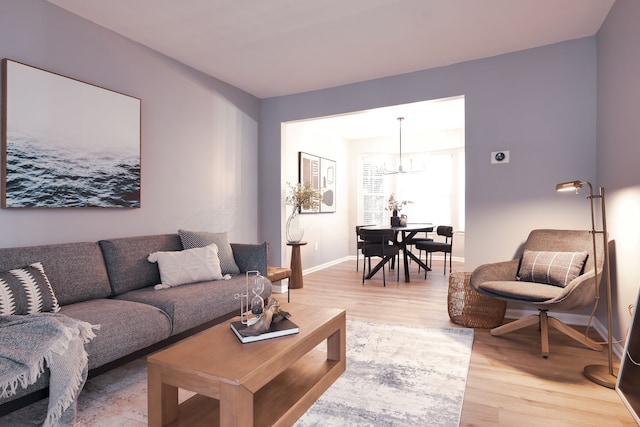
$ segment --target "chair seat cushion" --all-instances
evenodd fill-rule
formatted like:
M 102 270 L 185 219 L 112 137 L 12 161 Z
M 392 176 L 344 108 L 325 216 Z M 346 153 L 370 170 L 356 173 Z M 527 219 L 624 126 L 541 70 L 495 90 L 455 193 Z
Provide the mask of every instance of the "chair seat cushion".
M 424 250 L 432 252 L 451 251 L 452 244 L 448 243 L 431 241 L 426 241 L 424 242 L 419 242 L 415 244 L 415 247 L 420 250 Z
M 525 302 L 543 302 L 551 300 L 559 295 L 564 290 L 560 287 L 547 284 L 533 282 L 511 281 L 486 281 L 476 286 L 481 290 L 495 297 L 513 300 L 519 300 Z
M 399 252 L 399 248 L 394 245 L 388 245 L 382 246 L 378 243 L 369 243 L 362 248 L 363 254 L 367 257 L 376 256 L 380 257 L 397 255 Z

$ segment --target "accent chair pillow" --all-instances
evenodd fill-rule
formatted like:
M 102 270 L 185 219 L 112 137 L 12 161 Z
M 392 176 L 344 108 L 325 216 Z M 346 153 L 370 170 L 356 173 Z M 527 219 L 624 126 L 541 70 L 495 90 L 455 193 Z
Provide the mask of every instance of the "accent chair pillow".
M 235 261 L 232 249 L 229 241 L 227 232 L 214 233 L 208 232 L 198 232 L 183 230 L 178 231 L 184 249 L 189 249 L 203 247 L 215 243 L 218 248 L 218 253 L 222 274 L 239 274 L 240 270 Z
M 60 308 L 49 281 L 44 272 L 43 265 L 39 262 L 25 267 L 0 272 L 0 316 L 17 315 L 26 315 L 41 312 L 58 312 Z
M 197 248 L 180 251 L 164 252 L 155 252 L 149 255 L 147 259 L 151 262 L 157 262 L 162 283 L 154 286 L 155 289 L 164 289 L 185 284 L 211 280 L 220 280 L 224 278 L 221 272 L 218 254 L 218 249 L 215 243 L 201 248 Z
M 530 282 L 543 283 L 557 286 L 564 287 L 574 279 L 580 275 L 588 255 L 588 252 L 557 252 L 535 251 L 525 250 L 523 254 L 517 278 L 519 280 Z

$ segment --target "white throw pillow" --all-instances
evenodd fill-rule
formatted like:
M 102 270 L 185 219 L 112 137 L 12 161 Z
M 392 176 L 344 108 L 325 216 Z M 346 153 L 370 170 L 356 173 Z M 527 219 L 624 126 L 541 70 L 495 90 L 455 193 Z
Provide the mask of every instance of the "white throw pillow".
M 218 248 L 216 244 L 212 244 L 201 248 L 197 248 L 180 251 L 162 252 L 154 252 L 148 256 L 148 261 L 158 263 L 159 270 L 162 283 L 155 286 L 155 289 L 163 289 L 190 283 L 212 280 L 219 280 L 224 278 L 221 272 L 220 263 L 218 256 Z

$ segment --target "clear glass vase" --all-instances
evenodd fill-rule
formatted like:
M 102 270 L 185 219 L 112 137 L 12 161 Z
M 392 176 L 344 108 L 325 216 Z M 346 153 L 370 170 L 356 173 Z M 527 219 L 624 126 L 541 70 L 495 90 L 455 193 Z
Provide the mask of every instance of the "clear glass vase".
M 287 242 L 292 243 L 297 243 L 301 241 L 303 237 L 304 233 L 304 228 L 301 216 L 299 214 L 298 209 L 295 209 L 289 217 L 286 224 L 286 236 Z

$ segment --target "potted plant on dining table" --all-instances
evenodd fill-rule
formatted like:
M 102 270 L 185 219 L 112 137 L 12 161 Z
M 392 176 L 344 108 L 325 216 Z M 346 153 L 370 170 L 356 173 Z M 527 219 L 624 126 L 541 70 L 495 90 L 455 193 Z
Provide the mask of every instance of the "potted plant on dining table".
M 409 200 L 398 201 L 395 197 L 395 193 L 392 193 L 389 198 L 387 207 L 384 208 L 387 210 L 392 211 L 391 226 L 401 226 L 401 219 L 398 214 L 402 210 L 403 206 L 413 202 Z

